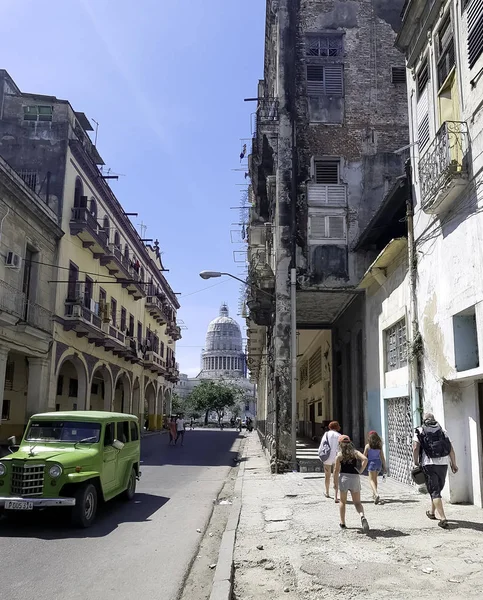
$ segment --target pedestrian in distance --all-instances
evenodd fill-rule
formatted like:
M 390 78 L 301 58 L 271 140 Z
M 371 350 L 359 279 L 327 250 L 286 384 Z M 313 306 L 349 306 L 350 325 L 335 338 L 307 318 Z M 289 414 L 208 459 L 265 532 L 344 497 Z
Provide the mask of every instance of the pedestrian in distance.
M 325 497 L 330 499 L 330 488 L 331 476 L 334 464 L 339 451 L 340 425 L 336 420 L 329 423 L 328 429 L 323 436 L 318 451 L 319 458 L 324 465 L 325 483 Z M 334 476 L 335 503 L 339 503 L 338 494 L 338 481 Z
M 340 497 L 340 525 L 341 529 L 346 529 L 346 509 L 348 492 L 350 491 L 353 503 L 361 519 L 361 525 L 364 532 L 369 532 L 369 524 L 364 514 L 364 510 L 361 500 L 361 490 L 360 473 L 364 471 L 368 462 L 367 456 L 356 450 L 348 435 L 341 435 L 339 438 L 339 451 L 335 461 L 334 480 L 334 489 L 337 477 Z M 356 467 L 359 460 L 361 464 L 360 470 Z
M 172 416 L 169 425 L 169 445 L 175 445 L 177 440 L 177 433 L 176 420 L 174 416 Z
M 184 444 L 185 424 L 184 418 L 183 420 L 183 415 L 178 415 L 178 417 L 176 420 L 176 428 L 177 438 L 175 442 L 175 446 L 177 443 L 178 439 L 182 440 L 181 441 L 181 446 L 185 445 Z
M 190 422 L 190 430 L 194 430 L 194 421 L 193 417 L 191 417 Z
M 386 462 L 384 453 L 382 447 L 383 445 L 382 440 L 376 431 L 369 431 L 367 443 L 364 450 L 364 454 L 368 459 L 368 470 L 369 480 L 373 493 L 373 499 L 375 504 L 379 504 L 380 500 L 380 497 L 378 493 L 378 477 L 381 472 L 386 473 Z
M 430 520 L 437 520 L 436 511 L 439 515 L 439 526 L 445 530 L 449 527 L 445 513 L 441 494 L 445 485 L 448 467 L 449 463 L 454 475 L 458 472 L 453 445 L 447 433 L 435 419 L 434 415 L 428 412 L 423 415 L 423 425 L 415 430 L 413 441 L 413 453 L 414 463 L 416 467 L 420 466 L 423 471 L 427 490 L 431 497 L 431 510 L 425 512 Z

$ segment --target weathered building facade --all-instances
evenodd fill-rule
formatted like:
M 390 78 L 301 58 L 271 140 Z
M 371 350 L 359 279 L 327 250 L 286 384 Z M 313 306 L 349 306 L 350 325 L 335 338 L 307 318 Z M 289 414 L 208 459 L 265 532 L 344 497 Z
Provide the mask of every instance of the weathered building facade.
M 41 408 L 48 393 L 51 352 L 53 341 L 53 325 L 52 318 L 55 302 L 55 290 L 47 283 L 55 278 L 58 246 L 62 233 L 55 213 L 45 203 L 4 160 L 0 158 L 0 405 L 2 409 L 0 425 L 0 443 L 4 444 L 8 437 L 21 434 L 26 419 Z
M 420 410 L 431 410 L 448 431 L 456 451 L 460 470 L 456 476 L 450 476 L 446 494 L 453 502 L 469 502 L 483 506 L 483 353 L 483 286 L 482 282 L 483 254 L 481 247 L 483 187 L 483 0 L 407 0 L 403 13 L 403 25 L 396 44 L 406 55 L 410 114 L 410 133 L 414 196 L 414 248 L 417 259 L 417 318 L 421 340 L 420 348 L 422 368 Z
M 93 129 L 83 113 L 75 112 L 66 100 L 21 92 L 6 71 L 0 71 L 0 153 L 56 217 L 58 224 L 65 234 L 60 241 L 54 274 L 45 280 L 54 296 L 53 335 L 48 388 L 42 408 L 54 410 L 91 409 L 117 410 L 141 415 L 149 414 L 149 425 L 152 430 L 161 426 L 163 414 L 169 413 L 172 390 L 179 374 L 175 356 L 175 343 L 182 335 L 175 319 L 179 303 L 163 274 L 163 266 L 158 242 L 147 244 L 139 235 L 112 191 L 99 167 L 103 162 L 88 134 Z
M 268 0 L 267 5 L 264 78 L 258 87 L 257 127 L 250 162 L 252 205 L 249 235 L 250 289 L 248 300 L 249 366 L 258 386 L 259 426 L 278 461 L 290 461 L 291 415 L 291 314 L 290 285 L 291 269 L 296 268 L 296 329 L 328 331 L 319 365 L 315 356 L 312 360 L 318 384 L 326 372 L 330 372 L 328 385 L 298 404 L 298 423 L 307 422 L 306 410 L 315 414 L 314 403 L 328 411 L 322 420 L 339 419 L 358 445 L 362 442 L 364 427 L 365 382 L 363 358 L 364 314 L 364 293 L 356 287 L 377 253 L 373 248 L 355 250 L 356 241 L 390 189 L 392 182 L 402 171 L 402 158 L 394 151 L 407 144 L 407 106 L 403 59 L 394 47 L 402 1 Z M 299 363 L 296 379 L 305 367 Z

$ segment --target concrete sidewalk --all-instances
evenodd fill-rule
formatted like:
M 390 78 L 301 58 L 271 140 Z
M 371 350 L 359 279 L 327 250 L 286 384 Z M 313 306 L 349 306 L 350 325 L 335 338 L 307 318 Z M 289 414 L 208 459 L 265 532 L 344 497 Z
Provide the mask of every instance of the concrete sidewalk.
M 410 487 L 391 480 L 380 484 L 381 498 L 385 500 L 385 505 L 374 506 L 367 478 L 363 477 L 363 501 L 371 530 L 368 535 L 362 533 L 358 516 L 352 504 L 347 507 L 347 531 L 340 530 L 338 505 L 323 496 L 324 483 L 322 474 L 292 473 L 284 475 L 272 475 L 256 433 L 247 436 L 242 494 L 242 510 L 236 538 L 234 599 L 239 600 L 272 600 L 283 598 L 290 600 L 319 600 L 324 598 L 380 600 L 384 598 L 394 600 L 449 598 L 480 598 L 483 590 L 483 511 L 473 506 L 447 505 L 447 517 L 451 525 L 451 530 L 443 530 L 427 518 L 428 498 Z

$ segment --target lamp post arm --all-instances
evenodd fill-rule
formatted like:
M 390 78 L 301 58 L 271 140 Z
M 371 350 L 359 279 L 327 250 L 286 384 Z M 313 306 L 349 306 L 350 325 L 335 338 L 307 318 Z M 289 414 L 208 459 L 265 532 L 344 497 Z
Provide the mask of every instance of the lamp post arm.
M 268 296 L 273 299 L 273 295 L 252 284 L 251 284 L 246 281 L 231 274 L 226 272 L 222 272 L 221 275 L 229 276 L 230 277 L 240 282 L 246 286 L 253 288 L 257 290 L 263 294 Z

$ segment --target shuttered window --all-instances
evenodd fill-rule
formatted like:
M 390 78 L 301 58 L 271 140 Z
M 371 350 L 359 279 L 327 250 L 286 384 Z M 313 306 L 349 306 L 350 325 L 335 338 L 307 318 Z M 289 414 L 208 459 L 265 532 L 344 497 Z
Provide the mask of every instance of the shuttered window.
M 318 64 L 307 64 L 307 94 L 310 96 L 318 96 L 322 95 L 335 96 L 343 96 L 343 64 L 326 65 Z
M 430 137 L 429 108 L 429 92 L 428 88 L 429 78 L 429 68 L 428 63 L 426 60 L 417 75 L 417 112 L 418 132 L 419 152 L 429 143 Z
M 321 348 L 319 348 L 309 357 L 309 385 L 311 386 L 321 381 L 322 377 L 322 357 Z
M 470 70 L 474 66 L 482 54 L 483 52 L 483 0 L 470 0 L 466 5 L 468 25 L 468 58 Z
M 315 160 L 314 163 L 314 177 L 315 183 L 320 184 L 339 184 L 339 161 Z
M 387 371 L 395 370 L 403 367 L 408 364 L 408 352 L 406 332 L 406 323 L 405 319 L 401 319 L 400 321 L 385 331 L 386 370 Z
M 309 215 L 309 242 L 315 243 L 330 239 L 333 240 L 340 240 L 345 242 L 346 238 L 346 224 L 344 215 L 332 215 L 313 213 Z
M 392 67 L 392 83 L 395 84 L 405 84 L 406 82 L 406 71 L 405 67 Z

